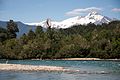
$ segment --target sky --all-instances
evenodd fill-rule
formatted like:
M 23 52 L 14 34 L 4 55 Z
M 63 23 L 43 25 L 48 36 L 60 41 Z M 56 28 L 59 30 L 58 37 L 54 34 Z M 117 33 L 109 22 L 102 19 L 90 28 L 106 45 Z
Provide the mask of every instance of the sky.
M 15 21 L 20 21 L 26 23 L 38 22 L 48 19 L 46 18 L 50 18 L 52 20 L 60 21 L 71 17 L 78 16 L 82 16 L 87 14 L 92 11 L 96 11 L 102 14 L 103 15 L 107 16 L 111 18 L 115 18 L 120 19 L 120 0 L 0 0 L 0 21 L 7 21 L 11 19 Z

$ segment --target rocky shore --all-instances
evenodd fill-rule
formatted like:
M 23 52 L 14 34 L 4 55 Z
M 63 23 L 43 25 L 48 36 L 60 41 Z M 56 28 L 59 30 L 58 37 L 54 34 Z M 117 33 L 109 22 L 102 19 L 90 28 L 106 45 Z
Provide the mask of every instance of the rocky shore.
M 69 69 L 65 69 L 62 67 L 50 66 L 46 66 L 32 65 L 28 65 L 14 64 L 0 64 L 0 70 L 3 71 L 70 71 Z

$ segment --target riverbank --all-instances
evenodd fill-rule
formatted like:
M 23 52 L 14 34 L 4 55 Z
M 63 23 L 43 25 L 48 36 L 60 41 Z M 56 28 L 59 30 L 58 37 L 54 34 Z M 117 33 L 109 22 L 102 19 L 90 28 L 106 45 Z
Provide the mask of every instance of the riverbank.
M 101 60 L 103 59 L 95 58 L 66 58 L 64 59 L 61 60 Z
M 72 60 L 70 61 L 74 60 L 72 61 L 76 60 L 80 61 L 85 60 L 92 61 L 96 60 L 95 61 L 99 60 L 97 61 L 102 60 L 109 60 L 107 61 L 111 60 L 115 61 L 113 60 L 120 60 L 120 59 L 106 59 L 94 58 L 63 58 L 61 59 L 30 59 L 33 60 Z
M 64 58 L 60 59 L 42 59 L 45 60 L 101 60 L 103 59 L 95 58 Z M 33 60 L 43 60 L 41 59 L 30 59 Z
M 72 60 L 70 61 L 74 60 L 72 61 L 76 60 L 80 61 L 84 60 L 93 61 L 98 61 L 96 60 L 101 61 L 99 60 L 105 61 L 103 60 L 108 61 L 115 61 L 113 60 L 118 61 L 116 60 L 120 61 L 120 59 L 106 59 L 94 58 L 63 58 L 59 59 L 22 59 L 25 60 Z M 13 60 L 11 59 L 0 59 L 1 60 L 6 60 L 4 61 L 9 60 Z M 20 58 L 20 60 L 21 60 L 21 59 Z
M 85 78 L 86 78 L 87 76 L 88 80 L 92 79 L 91 80 L 97 79 L 96 78 L 97 75 L 100 79 L 99 80 L 103 79 L 108 80 L 106 79 L 115 80 L 119 80 L 120 78 L 120 61 L 100 61 L 102 60 L 98 61 L 78 61 L 80 60 L 76 61 L 62 60 L 12 60 L 8 61 L 8 64 L 20 64 L 32 66 L 40 66 L 38 65 L 42 66 L 46 65 L 51 67 L 52 66 L 56 66 L 60 67 L 59 66 L 66 70 L 67 68 L 67 71 L 66 72 L 62 70 L 63 71 L 58 70 L 60 71 L 53 71 L 37 70 L 29 70 L 25 71 L 21 70 L 0 70 L 0 80 L 12 80 L 10 79 L 14 80 L 14 78 L 16 78 L 15 80 L 20 80 L 18 79 L 25 80 L 40 80 L 38 79 L 45 80 L 47 75 L 48 78 L 49 76 L 48 80 L 50 79 L 54 79 L 56 80 L 61 79 L 65 80 L 63 79 L 72 80 L 79 80 L 81 78 L 82 80 L 82 78 L 86 80 Z M 4 60 L 0 62 L 2 63 L 0 64 L 4 63 L 5 65 L 5 61 Z M 69 78 L 66 78 L 67 77 Z M 112 78 L 114 79 L 111 79 Z

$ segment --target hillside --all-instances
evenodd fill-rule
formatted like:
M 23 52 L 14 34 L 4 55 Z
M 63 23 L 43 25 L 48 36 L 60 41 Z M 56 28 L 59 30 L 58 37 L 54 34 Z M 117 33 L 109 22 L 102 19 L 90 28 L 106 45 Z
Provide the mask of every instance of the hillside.
M 18 39 L 14 37 L 6 37 L 11 35 L 12 34 L 7 34 L 8 32 L 4 29 L 0 28 L 0 58 L 3 59 L 52 59 L 71 58 L 92 58 L 111 59 L 119 59 L 120 57 L 120 21 L 111 21 L 113 22 L 105 23 L 104 23 L 100 25 L 96 25 L 92 23 L 90 23 L 86 25 L 75 25 L 69 28 L 63 29 L 59 29 L 48 27 L 45 32 L 41 26 L 37 26 L 37 27 L 35 30 L 35 31 L 30 30 L 30 31 L 22 36 Z

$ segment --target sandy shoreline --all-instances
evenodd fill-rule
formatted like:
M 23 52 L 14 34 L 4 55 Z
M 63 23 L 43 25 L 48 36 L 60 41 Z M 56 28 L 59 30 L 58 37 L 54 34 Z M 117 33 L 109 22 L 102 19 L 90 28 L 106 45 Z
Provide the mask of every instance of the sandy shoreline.
M 104 59 L 94 58 L 65 58 L 61 59 L 43 59 L 46 60 L 102 60 Z M 33 60 L 43 60 L 41 59 L 30 59 Z
M 86 60 L 90 61 L 88 60 L 92 61 L 96 61 L 99 60 L 97 61 L 102 60 L 100 61 L 105 60 L 109 60 L 107 61 L 112 60 L 120 60 L 120 59 L 106 59 L 94 58 L 64 58 L 62 59 L 42 59 L 45 60 L 72 60 L 70 61 L 74 60 L 72 61 L 76 60 L 83 61 L 81 60 Z M 30 59 L 33 60 L 43 60 L 41 59 Z
M 0 64 L 0 71 L 72 71 L 68 69 L 64 69 L 63 67 L 49 66 L 41 66 L 37 65 L 39 66 L 35 65 L 28 65 L 14 64 Z
M 27 60 L 72 60 L 70 61 L 74 60 L 72 61 L 76 60 L 80 61 L 79 60 L 81 61 L 83 60 L 87 60 L 90 61 L 88 60 L 93 61 L 98 61 L 96 60 L 101 61 L 105 60 L 108 61 L 112 61 L 110 60 L 115 61 L 113 60 L 117 61 L 118 60 L 119 62 L 120 59 L 106 59 L 94 58 L 64 58 L 60 59 L 24 59 Z M 1 60 L 10 60 L 8 59 L 0 59 Z
M 64 59 L 61 60 L 101 60 L 103 59 L 95 58 L 66 58 Z
M 103 59 L 95 58 L 65 58 L 61 59 L 44 59 L 47 60 L 101 60 Z M 30 59 L 33 60 L 43 60 L 41 59 Z

